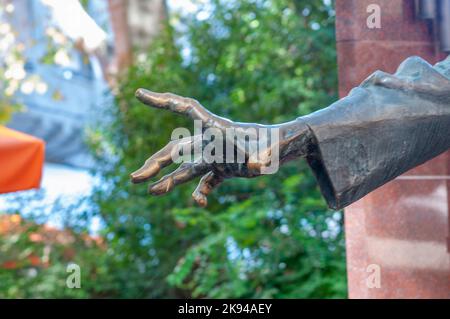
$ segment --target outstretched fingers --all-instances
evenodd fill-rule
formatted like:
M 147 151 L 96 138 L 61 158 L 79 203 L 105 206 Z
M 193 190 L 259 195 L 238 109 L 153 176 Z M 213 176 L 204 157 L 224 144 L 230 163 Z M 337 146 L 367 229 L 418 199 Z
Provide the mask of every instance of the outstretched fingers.
M 203 207 L 207 206 L 207 197 L 212 191 L 215 188 L 222 183 L 223 177 L 211 171 L 203 176 L 200 181 L 197 187 L 192 195 L 193 199 L 201 206 Z
M 176 141 L 172 141 L 163 148 L 148 159 L 141 168 L 131 174 L 130 176 L 133 183 L 140 183 L 144 182 L 158 174 L 161 169 L 173 163 L 179 151 L 178 146 L 182 143 L 189 143 L 190 141 L 186 139 Z
M 149 186 L 149 193 L 155 195 L 162 195 L 167 193 L 171 191 L 174 187 L 178 185 L 189 181 L 193 179 L 206 173 L 209 169 L 209 165 L 205 163 L 183 163 L 178 169 L 171 173 L 163 177 L 155 183 Z
M 197 101 L 191 98 L 187 98 L 170 93 L 158 93 L 140 88 L 135 93 L 137 99 L 143 103 L 152 107 L 169 110 L 175 113 L 187 116 L 194 120 L 199 120 L 212 127 L 212 126 L 222 128 L 230 126 L 231 122 L 228 120 L 220 117 L 210 112 L 206 109 Z

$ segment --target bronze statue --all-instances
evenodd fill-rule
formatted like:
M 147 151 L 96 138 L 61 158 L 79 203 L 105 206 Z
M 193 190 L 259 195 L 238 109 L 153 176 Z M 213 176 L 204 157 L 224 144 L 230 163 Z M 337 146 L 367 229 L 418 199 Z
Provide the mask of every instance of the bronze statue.
M 317 178 L 322 193 L 331 209 L 341 209 L 410 169 L 450 149 L 450 57 L 434 67 L 419 57 L 411 57 L 403 62 L 394 75 L 378 71 L 373 74 L 347 96 L 326 108 L 290 122 L 277 125 L 266 125 L 234 122 L 211 113 L 194 100 L 167 93 L 155 93 L 142 89 L 137 90 L 136 97 L 145 104 L 158 108 L 167 109 L 202 122 L 204 128 L 213 128 L 224 133 L 229 129 L 246 134 L 257 142 L 263 138 L 257 131 L 262 129 L 277 131 L 279 138 L 274 140 L 264 137 L 270 142 L 267 147 L 258 148 L 256 157 L 245 147 L 235 146 L 235 152 L 243 155 L 245 160 L 240 162 L 198 160 L 184 163 L 177 169 L 149 187 L 149 193 L 156 195 L 165 194 L 179 184 L 187 182 L 199 176 L 203 176 L 193 194 L 194 201 L 203 206 L 207 205 L 207 195 L 225 179 L 236 177 L 255 177 L 261 175 L 264 168 L 269 165 L 275 151 L 281 164 L 299 157 L 305 157 Z M 190 150 L 199 147 L 205 147 L 204 140 L 197 135 L 192 137 L 172 141 L 146 161 L 143 167 L 130 175 L 134 183 L 143 182 L 157 175 L 160 169 L 172 164 L 174 154 L 179 152 L 181 146 Z

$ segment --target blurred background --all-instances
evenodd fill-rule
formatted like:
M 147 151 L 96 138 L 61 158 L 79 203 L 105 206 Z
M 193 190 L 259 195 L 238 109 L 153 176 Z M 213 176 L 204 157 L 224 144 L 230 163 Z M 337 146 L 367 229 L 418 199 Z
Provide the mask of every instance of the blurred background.
M 173 129 L 182 126 L 191 128 L 192 123 L 173 114 L 150 109 L 135 100 L 134 91 L 139 87 L 193 97 L 214 112 L 234 120 L 267 123 L 284 122 L 327 106 L 337 99 L 337 76 L 333 0 L 76 0 L 0 0 L 0 125 L 34 136 L 45 141 L 45 158 L 41 188 L 0 194 L 0 298 L 342 298 L 347 296 L 342 213 L 328 210 L 311 173 L 304 161 L 296 161 L 284 166 L 276 176 L 227 181 L 211 197 L 207 208 L 198 208 L 190 197 L 196 183 L 183 185 L 164 197 L 149 197 L 145 187 L 129 183 L 129 174 L 169 140 Z M 67 267 L 72 262 L 81 267 L 81 289 L 70 289 L 66 287 Z M 0 167 L 0 179 L 6 172 L 6 167 Z

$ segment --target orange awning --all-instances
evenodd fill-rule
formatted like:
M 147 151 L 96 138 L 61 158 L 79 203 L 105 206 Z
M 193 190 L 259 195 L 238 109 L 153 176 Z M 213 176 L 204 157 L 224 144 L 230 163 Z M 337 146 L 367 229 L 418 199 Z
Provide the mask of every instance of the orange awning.
M 36 188 L 39 188 L 42 174 L 42 169 L 44 160 L 45 144 L 43 141 L 37 138 L 2 126 L 0 126 L 0 193 L 5 193 Z

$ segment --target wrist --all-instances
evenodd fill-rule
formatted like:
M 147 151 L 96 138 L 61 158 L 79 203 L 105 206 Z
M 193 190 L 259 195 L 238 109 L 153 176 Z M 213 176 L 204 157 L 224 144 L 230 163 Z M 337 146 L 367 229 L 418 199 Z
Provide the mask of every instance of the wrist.
M 293 121 L 281 124 L 279 128 L 280 130 L 280 157 L 281 161 L 285 161 L 299 157 L 305 157 L 310 155 L 313 138 L 313 135 L 311 130 L 303 118 L 300 117 Z

